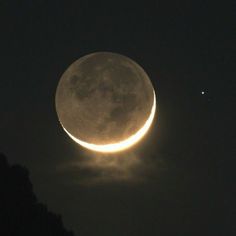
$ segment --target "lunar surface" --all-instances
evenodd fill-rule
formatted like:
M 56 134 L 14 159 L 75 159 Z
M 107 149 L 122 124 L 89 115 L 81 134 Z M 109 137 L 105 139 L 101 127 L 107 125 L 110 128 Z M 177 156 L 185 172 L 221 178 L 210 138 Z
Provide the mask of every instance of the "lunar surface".
M 65 131 L 74 141 L 87 148 L 95 151 L 110 152 L 121 151 L 131 146 L 142 138 L 150 127 L 154 117 L 156 107 L 155 94 L 152 84 L 144 70 L 136 63 L 127 57 L 118 54 L 106 52 L 98 52 L 82 57 L 69 66 L 60 79 L 56 92 L 56 110 L 61 124 Z

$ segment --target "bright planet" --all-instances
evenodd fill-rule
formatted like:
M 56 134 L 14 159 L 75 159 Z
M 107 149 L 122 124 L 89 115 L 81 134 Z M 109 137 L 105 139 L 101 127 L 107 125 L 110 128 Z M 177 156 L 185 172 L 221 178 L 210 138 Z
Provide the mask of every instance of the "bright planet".
M 148 76 L 141 66 L 128 57 L 119 54 L 108 52 L 97 52 L 82 57 L 70 65 L 68 69 L 63 74 L 58 84 L 55 99 L 57 115 L 62 126 L 65 131 L 75 142 L 88 149 L 100 152 L 116 152 L 124 150 L 132 146 L 142 139 L 149 129 L 154 119 L 156 108 L 156 101 L 155 92 Z

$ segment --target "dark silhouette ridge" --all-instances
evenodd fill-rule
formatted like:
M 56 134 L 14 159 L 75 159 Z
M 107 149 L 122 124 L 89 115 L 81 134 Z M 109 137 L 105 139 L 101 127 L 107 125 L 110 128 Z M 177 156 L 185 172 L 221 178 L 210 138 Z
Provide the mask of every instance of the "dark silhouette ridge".
M 0 236 L 16 236 L 21 235 L 28 236 L 73 236 L 74 234 L 70 231 L 66 230 L 63 225 L 62 220 L 60 216 L 49 211 L 45 205 L 38 202 L 37 198 L 33 192 L 32 185 L 29 178 L 29 173 L 27 169 L 18 165 L 14 165 L 10 166 L 7 161 L 5 155 L 0 153 L 0 190 L 1 188 L 0 197 Z

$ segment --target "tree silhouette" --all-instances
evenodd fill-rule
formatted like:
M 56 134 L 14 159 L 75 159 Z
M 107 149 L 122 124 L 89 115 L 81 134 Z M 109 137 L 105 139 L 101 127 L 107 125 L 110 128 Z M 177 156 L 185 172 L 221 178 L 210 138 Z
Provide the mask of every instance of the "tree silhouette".
M 33 192 L 32 185 L 29 178 L 29 173 L 27 169 L 18 165 L 14 165 L 10 166 L 4 154 L 0 154 L 0 223 L 0 235 L 5 236 L 16 236 L 20 235 L 29 236 L 71 236 L 75 235 L 71 231 L 67 231 L 64 227 L 60 216 L 49 211 L 45 205 L 38 202 L 37 198 Z

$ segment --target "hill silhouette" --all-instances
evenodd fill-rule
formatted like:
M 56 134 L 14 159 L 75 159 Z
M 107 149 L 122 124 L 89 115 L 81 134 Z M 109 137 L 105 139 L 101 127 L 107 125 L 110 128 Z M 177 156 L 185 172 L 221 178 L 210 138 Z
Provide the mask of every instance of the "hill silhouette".
M 5 236 L 17 236 L 21 235 L 28 236 L 73 236 L 74 234 L 64 228 L 61 217 L 58 215 L 49 211 L 48 210 L 46 205 L 39 203 L 33 191 L 32 185 L 29 178 L 29 173 L 27 169 L 18 165 L 14 165 L 10 166 L 4 154 L 0 154 L 0 223 L 0 235 Z

